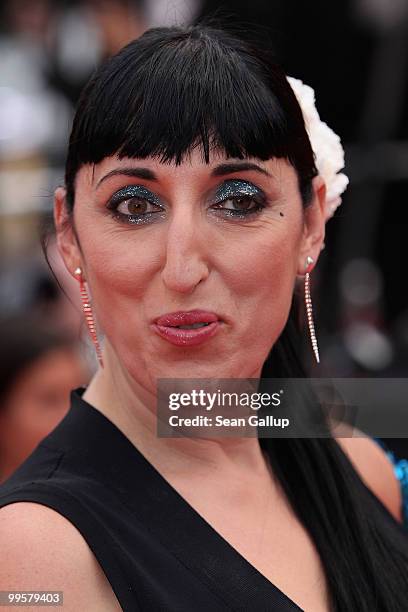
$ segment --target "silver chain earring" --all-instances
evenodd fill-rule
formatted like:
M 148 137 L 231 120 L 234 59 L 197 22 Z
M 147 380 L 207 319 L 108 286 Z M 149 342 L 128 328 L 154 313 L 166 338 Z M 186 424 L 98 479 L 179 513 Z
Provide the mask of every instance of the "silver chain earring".
M 97 336 L 96 329 L 91 304 L 85 285 L 82 273 L 82 269 L 79 267 L 76 268 L 74 273 L 77 277 L 79 281 L 80 285 L 80 292 L 83 308 L 85 318 L 91 338 L 95 347 L 97 359 L 103 369 L 103 361 L 99 341 Z
M 310 335 L 312 346 L 315 356 L 317 363 L 320 363 L 318 346 L 315 331 L 313 319 L 312 308 L 312 302 L 310 292 L 310 274 L 309 269 L 310 265 L 314 263 L 314 259 L 312 257 L 308 256 L 306 260 L 305 269 L 306 270 L 305 277 L 305 301 L 307 313 L 308 323 Z

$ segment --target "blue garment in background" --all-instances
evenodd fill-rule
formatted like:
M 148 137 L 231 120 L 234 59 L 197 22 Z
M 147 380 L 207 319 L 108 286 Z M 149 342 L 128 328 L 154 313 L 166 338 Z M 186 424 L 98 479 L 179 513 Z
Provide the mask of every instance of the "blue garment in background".
M 396 457 L 394 452 L 389 449 L 384 441 L 380 438 L 374 437 L 373 439 L 381 446 L 392 463 L 394 468 L 394 473 L 400 484 L 402 501 L 402 513 L 404 526 L 408 528 L 408 459 L 400 459 Z

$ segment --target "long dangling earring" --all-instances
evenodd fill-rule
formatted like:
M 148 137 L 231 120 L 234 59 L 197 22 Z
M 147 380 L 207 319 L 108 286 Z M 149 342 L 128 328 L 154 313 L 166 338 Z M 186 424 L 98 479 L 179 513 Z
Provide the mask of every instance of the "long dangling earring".
M 98 361 L 103 369 L 103 361 L 99 341 L 97 336 L 95 323 L 94 321 L 92 309 L 89 297 L 87 292 L 82 274 L 82 269 L 79 267 L 75 270 L 74 274 L 78 277 L 80 285 L 80 292 L 81 298 L 83 305 L 83 310 L 85 318 L 89 331 L 92 340 L 94 344 Z
M 311 340 L 312 345 L 315 356 L 317 363 L 320 363 L 318 347 L 315 331 L 313 319 L 312 308 L 312 302 L 310 292 L 310 275 L 309 271 L 306 271 L 305 276 L 305 301 L 307 313 L 308 323 Z M 305 269 L 308 270 L 309 266 L 314 263 L 314 259 L 308 255 L 306 262 Z

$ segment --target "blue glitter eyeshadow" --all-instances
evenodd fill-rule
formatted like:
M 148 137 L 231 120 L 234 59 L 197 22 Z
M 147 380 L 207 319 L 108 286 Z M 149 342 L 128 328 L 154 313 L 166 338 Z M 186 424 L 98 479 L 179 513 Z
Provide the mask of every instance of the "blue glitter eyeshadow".
M 258 196 L 258 198 L 262 200 L 266 198 L 265 197 L 263 191 L 252 184 L 245 181 L 233 179 L 222 184 L 217 191 L 216 196 L 215 203 L 218 203 L 233 197 L 248 196 Z
M 145 199 L 154 204 L 160 205 L 161 203 L 158 197 L 146 188 L 140 185 L 129 185 L 114 194 L 111 199 L 111 203 L 116 204 L 128 198 L 137 197 Z

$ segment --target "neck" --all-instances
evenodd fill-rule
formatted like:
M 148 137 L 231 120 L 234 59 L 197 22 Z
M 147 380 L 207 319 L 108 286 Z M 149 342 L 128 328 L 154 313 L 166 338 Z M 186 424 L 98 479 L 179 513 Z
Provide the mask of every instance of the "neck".
M 239 469 L 240 475 L 249 474 L 253 476 L 265 474 L 266 466 L 265 457 L 257 438 L 190 438 L 186 437 L 178 438 L 157 437 L 156 407 L 157 397 L 155 391 L 128 377 L 125 370 L 117 365 L 118 361 L 104 357 L 105 367 L 97 371 L 83 395 L 83 399 L 87 401 L 114 423 L 138 449 L 162 474 L 173 475 L 196 472 L 204 473 L 215 470 L 226 473 Z

